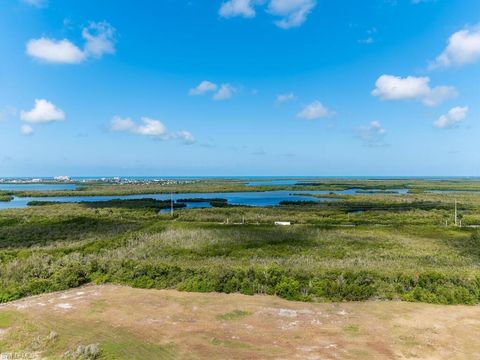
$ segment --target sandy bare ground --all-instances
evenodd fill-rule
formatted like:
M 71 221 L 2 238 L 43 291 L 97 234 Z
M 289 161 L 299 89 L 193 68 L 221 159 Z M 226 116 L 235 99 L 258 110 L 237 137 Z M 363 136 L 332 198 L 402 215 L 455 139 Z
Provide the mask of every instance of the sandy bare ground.
M 97 344 L 101 350 L 101 358 L 114 359 L 307 359 L 480 359 L 480 306 L 445 306 L 398 302 L 310 303 L 292 302 L 269 296 L 246 296 L 238 294 L 198 293 L 187 293 L 170 290 L 147 290 L 111 285 L 101 286 L 88 286 L 63 292 L 32 297 L 0 306 L 0 352 L 18 353 L 26 352 L 37 358 L 58 358 L 68 350 L 74 350 L 80 345 Z

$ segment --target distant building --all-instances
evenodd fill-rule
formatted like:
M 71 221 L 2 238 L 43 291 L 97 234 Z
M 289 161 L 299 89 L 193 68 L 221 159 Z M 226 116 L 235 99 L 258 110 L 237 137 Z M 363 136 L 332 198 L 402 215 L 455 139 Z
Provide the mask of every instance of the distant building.
M 72 179 L 68 176 L 55 176 L 54 179 L 55 181 L 66 182 L 72 181 L 70 180 Z
M 290 226 L 291 224 L 291 222 L 283 221 L 276 221 L 275 220 L 274 225 L 281 226 Z

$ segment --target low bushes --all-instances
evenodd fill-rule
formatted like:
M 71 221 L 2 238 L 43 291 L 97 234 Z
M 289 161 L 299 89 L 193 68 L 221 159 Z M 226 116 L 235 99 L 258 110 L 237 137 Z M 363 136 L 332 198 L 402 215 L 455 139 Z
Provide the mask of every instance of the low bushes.
M 7 301 L 16 298 L 48 291 L 65 289 L 77 286 L 90 281 L 119 283 L 142 288 L 175 288 L 182 291 L 209 292 L 215 291 L 228 293 L 237 292 L 251 295 L 256 293 L 273 294 L 289 300 L 307 301 L 311 300 L 356 301 L 371 299 L 397 299 L 446 304 L 472 304 L 480 302 L 480 277 L 471 279 L 433 272 L 414 274 L 402 274 L 387 276 L 375 272 L 363 271 L 329 271 L 313 274 L 296 274 L 275 266 L 225 269 L 221 268 L 205 270 L 187 268 L 165 264 L 159 264 L 137 261 L 106 262 L 102 268 L 97 268 L 92 264 L 79 265 L 63 267 L 46 279 L 32 279 L 26 285 L 2 294 L 1 301 Z
M 468 278 L 457 275 L 448 275 L 437 272 L 416 273 L 406 273 L 387 275 L 374 271 L 326 271 L 314 273 L 298 273 L 272 265 L 238 268 L 219 267 L 208 269 L 193 268 L 138 260 L 94 259 L 78 262 L 71 257 L 51 264 L 49 271 L 31 272 L 17 282 L 10 282 L 0 290 L 0 301 L 3 302 L 45 292 L 63 290 L 90 282 L 103 283 L 112 282 L 142 288 L 173 288 L 183 291 L 206 292 L 222 292 L 227 293 L 238 292 L 251 295 L 259 293 L 276 295 L 289 300 L 312 301 L 357 301 L 371 299 L 397 299 L 446 304 L 474 304 L 480 302 L 480 277 Z

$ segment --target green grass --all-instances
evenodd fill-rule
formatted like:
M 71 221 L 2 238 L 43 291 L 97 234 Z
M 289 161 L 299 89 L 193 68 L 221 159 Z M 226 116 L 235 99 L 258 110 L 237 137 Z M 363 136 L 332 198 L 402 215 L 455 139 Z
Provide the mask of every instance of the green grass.
M 250 344 L 244 343 L 237 340 L 224 340 L 220 339 L 213 337 L 215 338 L 210 339 L 210 343 L 216 346 L 220 346 L 231 349 L 248 349 L 253 347 Z
M 41 352 L 43 357 L 50 359 L 65 359 L 66 352 L 74 352 L 78 346 L 97 345 L 99 352 L 99 359 L 106 360 L 121 359 L 152 359 L 157 358 L 172 359 L 177 358 L 175 344 L 159 344 L 151 343 L 136 334 L 121 328 L 112 328 L 110 324 L 96 321 L 95 326 L 91 326 L 91 321 L 78 319 L 66 321 L 59 316 L 53 313 L 51 317 L 44 317 L 41 322 L 33 319 L 24 319 L 15 322 L 9 321 L 8 325 L 9 329 L 0 339 L 0 347 L 3 351 L 14 352 Z M 1 313 L 2 317 L 10 313 Z
M 351 324 L 346 326 L 345 325 L 344 331 L 348 334 L 354 336 L 359 335 L 360 333 L 360 326 L 357 324 Z
M 215 318 L 218 320 L 226 321 L 242 319 L 252 314 L 251 313 L 247 311 L 238 310 L 234 310 L 234 311 L 227 313 L 219 315 Z
M 154 200 L 116 201 L 98 203 L 58 204 L 0 211 L 0 301 L 7 301 L 43 292 L 66 289 L 90 282 L 112 282 L 146 288 L 172 288 L 188 291 L 209 291 L 275 294 L 287 299 L 309 301 L 343 301 L 373 299 L 395 299 L 452 304 L 456 303 L 475 304 L 480 302 L 480 235 L 476 228 L 458 228 L 452 226 L 453 200 L 458 199 L 460 216 L 465 225 L 480 224 L 480 194 L 435 194 L 424 193 L 402 195 L 378 194 L 343 196 L 342 200 L 318 203 L 291 203 L 276 207 L 222 207 L 207 209 L 177 210 L 173 219 L 167 214 L 157 214 L 163 203 Z M 289 227 L 276 227 L 271 224 L 278 220 L 292 221 L 294 225 Z M 233 225 L 244 220 L 246 225 Z
M 154 344 L 139 343 L 139 341 L 134 339 L 130 339 L 131 333 L 128 338 L 126 338 L 122 341 L 110 341 L 101 343 L 101 355 L 100 359 L 108 360 L 125 359 L 136 359 L 140 360 L 149 359 L 174 359 L 178 358 L 176 355 L 175 346 L 172 344 L 162 346 Z
M 3 329 L 8 328 L 13 325 L 13 324 L 18 315 L 19 316 L 16 312 L 10 311 L 5 311 L 1 313 L 0 314 L 0 329 Z
M 108 307 L 107 303 L 106 301 L 102 299 L 103 300 L 93 300 L 90 305 L 90 314 L 94 315 L 100 313 L 104 312 Z

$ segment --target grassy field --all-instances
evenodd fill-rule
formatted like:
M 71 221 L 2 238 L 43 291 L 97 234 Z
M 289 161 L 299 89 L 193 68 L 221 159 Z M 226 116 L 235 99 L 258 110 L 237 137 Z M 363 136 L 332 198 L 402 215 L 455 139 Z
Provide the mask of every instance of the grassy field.
M 144 290 L 120 286 L 105 285 L 83 287 L 64 292 L 48 294 L 0 305 L 0 353 L 11 358 L 46 359 L 242 359 L 310 359 L 340 360 L 401 359 L 433 359 L 437 360 L 476 359 L 480 358 L 480 345 L 478 341 L 480 307 L 456 305 L 448 306 L 400 302 L 382 302 L 376 301 L 341 303 L 311 303 L 288 301 L 269 296 L 251 296 L 213 293 L 205 294 L 182 292 L 171 290 Z
M 314 203 L 289 203 L 276 207 L 261 208 L 247 207 L 225 207 L 177 210 L 173 219 L 167 214 L 159 214 L 158 210 L 166 206 L 163 201 L 145 200 L 71 204 L 54 204 L 23 209 L 1 210 L 0 217 L 0 301 L 7 301 L 45 292 L 67 289 L 91 282 L 124 284 L 145 288 L 167 288 L 188 291 L 263 294 L 277 295 L 286 299 L 308 301 L 391 299 L 448 304 L 476 304 L 480 302 L 480 233 L 474 226 L 480 223 L 480 195 L 475 193 L 447 194 L 416 193 L 404 195 L 379 194 L 349 195 L 328 202 Z M 453 200 L 458 199 L 459 218 L 465 227 L 453 227 Z M 273 221 L 292 221 L 294 225 L 289 227 L 275 227 Z

